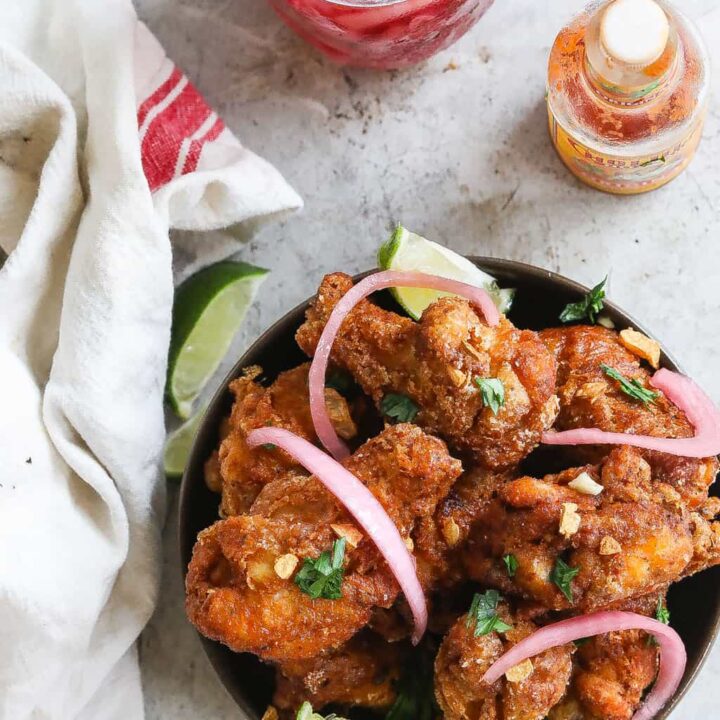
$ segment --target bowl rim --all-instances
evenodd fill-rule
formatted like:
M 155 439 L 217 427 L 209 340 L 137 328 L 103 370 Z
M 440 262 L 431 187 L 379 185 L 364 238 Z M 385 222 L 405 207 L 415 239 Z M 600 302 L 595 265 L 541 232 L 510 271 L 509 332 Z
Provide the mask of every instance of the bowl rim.
M 312 295 L 292 308 L 277 319 L 251 343 L 226 375 L 206 407 L 182 477 L 178 499 L 178 524 L 177 537 L 183 583 L 187 574 L 189 558 L 184 550 L 191 531 L 188 526 L 191 511 L 188 507 L 192 484 L 204 479 L 191 477 L 193 468 L 207 459 L 205 455 L 198 457 L 205 449 L 201 438 L 208 433 L 209 423 L 215 423 L 218 411 L 226 401 L 229 383 L 240 375 L 242 370 L 249 363 L 246 359 L 268 344 L 289 319 L 307 308 L 317 295 Z M 581 283 L 556 272 L 530 264 L 514 260 L 484 256 L 467 255 L 466 258 L 490 274 L 498 273 L 502 274 L 515 273 L 530 279 L 543 280 L 581 296 L 591 289 Z M 718 603 L 711 619 L 713 629 L 703 638 L 699 656 L 689 673 L 671 699 L 656 716 L 654 720 L 666 720 L 682 701 L 704 666 L 720 631 L 720 603 Z M 248 718 L 252 718 L 254 711 L 243 696 L 238 692 L 229 670 L 219 652 L 219 648 L 225 648 L 219 643 L 207 638 L 196 630 L 208 660 L 224 687 Z M 630 314 L 614 302 L 605 298 L 604 303 L 606 311 L 622 320 L 626 324 L 658 340 L 661 346 L 661 365 L 679 372 L 684 372 L 674 355 L 667 350 L 663 342 Z M 378 269 L 375 268 L 353 275 L 354 284 Z M 216 431 L 218 427 L 214 426 L 210 429 Z

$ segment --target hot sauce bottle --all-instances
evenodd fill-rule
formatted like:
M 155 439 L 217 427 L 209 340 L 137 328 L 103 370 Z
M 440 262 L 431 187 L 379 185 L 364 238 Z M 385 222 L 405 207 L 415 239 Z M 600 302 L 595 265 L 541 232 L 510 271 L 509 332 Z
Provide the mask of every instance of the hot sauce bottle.
M 689 164 L 699 144 L 707 106 L 709 83 L 709 62 L 705 46 L 695 27 L 669 3 L 653 0 L 600 0 L 590 4 L 559 33 L 552 49 L 549 62 L 547 99 L 551 139 L 562 160 L 579 179 L 597 189 L 620 194 L 640 193 L 660 187 L 674 178 Z

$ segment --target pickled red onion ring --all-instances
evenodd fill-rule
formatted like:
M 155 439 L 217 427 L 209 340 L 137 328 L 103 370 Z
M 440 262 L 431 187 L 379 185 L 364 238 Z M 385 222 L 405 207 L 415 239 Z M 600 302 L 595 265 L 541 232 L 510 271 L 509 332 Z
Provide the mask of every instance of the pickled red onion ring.
M 327 412 L 324 393 L 325 377 L 333 342 L 345 318 L 354 307 L 363 299 L 374 292 L 393 287 L 409 287 L 429 289 L 455 294 L 467 299 L 480 310 L 489 326 L 496 326 L 499 322 L 500 314 L 488 293 L 483 289 L 458 281 L 418 272 L 382 271 L 368 276 L 348 291 L 341 299 L 331 313 L 319 339 L 309 373 L 309 392 L 311 413 L 316 433 L 322 444 L 334 458 L 340 460 L 350 455 L 347 446 L 337 435 Z
M 660 646 L 660 667 L 654 686 L 639 709 L 633 716 L 632 720 L 650 720 L 676 692 L 683 675 L 687 658 L 683 642 L 675 630 L 656 620 L 630 612 L 608 611 L 571 618 L 541 628 L 515 645 L 489 668 L 482 680 L 490 685 L 502 677 L 506 671 L 527 659 L 552 648 L 580 639 L 610 632 L 637 629 L 650 633 L 657 639 Z
M 558 432 L 550 431 L 543 434 L 541 443 L 553 445 L 614 444 L 633 446 L 679 456 L 700 458 L 709 457 L 720 454 L 720 413 L 711 400 L 695 382 L 686 376 L 666 369 L 659 369 L 650 380 L 652 386 L 662 391 L 685 414 L 695 430 L 695 436 L 688 438 L 668 438 L 612 432 L 606 432 L 596 428 L 581 428 Z
M 343 505 L 373 541 L 390 568 L 406 598 L 414 619 L 413 643 L 417 645 L 426 630 L 428 615 L 425 597 L 416 573 L 415 562 L 397 528 L 378 500 L 362 482 L 331 457 L 304 439 L 284 429 L 267 427 L 251 431 L 246 438 L 247 446 L 254 447 L 266 444 L 273 444 L 285 450 L 320 481 Z

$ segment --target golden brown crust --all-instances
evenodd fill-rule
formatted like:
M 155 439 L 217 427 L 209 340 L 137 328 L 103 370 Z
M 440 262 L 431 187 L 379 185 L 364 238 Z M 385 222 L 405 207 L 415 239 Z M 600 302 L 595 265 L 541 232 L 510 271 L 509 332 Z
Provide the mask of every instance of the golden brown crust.
M 355 706 L 383 710 L 391 706 L 397 695 L 396 686 L 401 674 L 402 664 L 408 649 L 400 644 L 388 644 L 376 636 L 369 633 L 364 633 L 353 638 L 339 649 L 308 660 L 284 663 L 277 668 L 276 685 L 273 702 L 279 709 L 296 711 L 304 701 L 309 701 L 314 708 L 322 708 L 330 704 L 349 708 Z
M 534 332 L 519 330 L 503 317 L 497 328 L 489 328 L 478 316 L 466 300 L 445 296 L 428 307 L 419 322 L 382 309 L 369 301 L 361 301 L 346 318 L 335 340 L 331 357 L 333 363 L 349 371 L 378 407 L 387 392 L 399 393 L 410 397 L 420 409 L 415 421 L 429 432 L 444 438 L 454 450 L 471 455 L 477 463 L 489 468 L 508 468 L 514 466 L 538 444 L 542 432 L 552 424 L 558 407 L 555 395 L 555 361 Z M 300 346 L 308 355 L 312 355 L 328 317 L 337 303 L 352 286 L 352 278 L 340 272 L 324 277 L 317 296 L 296 336 Z M 484 407 L 481 394 L 473 381 L 475 377 L 501 379 L 505 389 L 505 403 L 496 416 L 489 407 Z
M 497 611 L 504 621 L 512 625 L 512 630 L 502 634 L 494 632 L 480 637 L 474 637 L 473 629 L 467 626 L 466 615 L 461 616 L 449 631 L 442 643 L 435 662 L 435 688 L 436 698 L 446 720 L 502 720 L 509 718 L 516 720 L 543 720 L 564 695 L 571 674 L 573 646 L 567 645 L 551 649 L 532 658 L 532 672 L 520 682 L 511 682 L 504 677 L 490 686 L 482 681 L 483 675 L 510 647 L 534 632 L 536 627 L 533 623 L 519 618 L 501 605 Z
M 398 593 L 398 585 L 372 542 L 367 538 L 346 549 L 345 576 L 341 600 L 313 600 L 295 585 L 292 576 L 280 577 L 276 568 L 277 559 L 292 555 L 299 559 L 317 557 L 338 538 L 332 524 L 352 524 L 352 519 L 316 479 L 291 472 L 266 485 L 251 508 L 252 515 L 233 516 L 200 533 L 186 579 L 187 615 L 203 634 L 223 642 L 237 652 L 252 652 L 267 660 L 284 661 L 308 659 L 341 645 L 367 624 L 375 607 L 390 608 Z M 461 472 L 460 462 L 450 457 L 443 442 L 410 425 L 396 425 L 364 444 L 344 465 L 374 493 L 404 537 L 409 537 L 420 517 L 434 513 L 435 507 Z
M 313 443 L 318 443 L 309 408 L 308 377 L 309 363 L 282 373 L 267 389 L 256 381 L 260 368 L 249 368 L 246 374 L 230 383 L 230 389 L 235 398 L 225 437 L 219 448 L 219 482 L 211 458 L 206 469 L 206 480 L 210 489 L 215 490 L 220 484 L 222 494 L 221 513 L 225 517 L 246 513 L 262 488 L 281 474 L 290 470 L 302 472 L 302 468 L 281 449 L 263 447 L 249 448 L 244 440 L 251 430 L 267 426 L 284 428 Z M 339 432 L 346 438 L 354 436 L 356 429 L 346 402 L 335 390 L 327 389 L 327 394 L 330 400 L 331 416 Z
M 621 391 L 617 382 L 606 376 L 601 367 L 601 363 L 613 367 L 629 379 L 637 378 L 645 387 L 649 387 L 650 372 L 641 364 L 638 358 L 624 347 L 617 333 L 600 326 L 579 326 L 547 329 L 540 332 L 541 338 L 558 360 L 558 395 L 560 399 L 560 411 L 555 426 L 558 430 L 591 427 L 610 432 L 620 432 L 674 438 L 691 437 L 694 431 L 684 414 L 661 394 L 654 403 L 646 405 L 632 399 Z M 716 457 L 701 459 L 679 457 L 653 451 L 642 451 L 658 481 L 672 485 L 691 509 L 699 508 L 706 500 L 708 489 L 714 480 L 720 466 Z M 566 454 L 577 460 L 596 461 L 610 449 L 606 446 L 567 449 Z
M 649 465 L 631 448 L 615 448 L 601 465 L 573 469 L 539 480 L 525 476 L 504 485 L 473 527 L 463 554 L 466 569 L 473 579 L 537 602 L 549 609 L 587 612 L 659 590 L 680 575 L 688 565 L 694 552 L 689 515 L 683 506 L 668 505 L 662 495 L 656 494 L 651 483 Z M 550 577 L 559 558 L 580 571 L 572 582 L 573 602 L 569 602 Z M 581 472 L 587 472 L 606 488 L 599 496 L 583 495 L 566 485 Z M 560 521 L 565 503 L 574 503 L 582 520 L 578 531 L 567 537 L 560 533 Z M 612 537 L 622 548 L 621 553 L 605 554 L 600 549 L 605 537 Z M 513 554 L 519 563 L 514 577 L 509 577 L 502 559 L 505 554 Z

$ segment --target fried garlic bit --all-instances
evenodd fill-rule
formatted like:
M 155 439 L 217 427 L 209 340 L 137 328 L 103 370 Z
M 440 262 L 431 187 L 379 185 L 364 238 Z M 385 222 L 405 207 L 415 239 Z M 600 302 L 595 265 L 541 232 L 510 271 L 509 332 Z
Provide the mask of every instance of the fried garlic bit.
M 534 669 L 532 661 L 528 658 L 507 670 L 505 676 L 508 682 L 515 683 L 519 683 L 525 680 L 533 673 Z
M 460 540 L 460 528 L 457 524 L 454 519 L 450 518 L 443 522 L 442 529 L 443 536 L 448 545 L 451 547 L 455 546 Z
M 340 538 L 344 538 L 349 546 L 356 548 L 362 540 L 364 536 L 354 525 L 348 524 L 331 524 L 330 526 L 336 535 Z
M 587 472 L 583 471 L 574 479 L 567 486 L 582 494 L 593 496 L 599 495 L 604 489 L 603 485 L 596 482 Z
M 296 555 L 290 553 L 281 556 L 277 559 L 274 565 L 275 573 L 282 579 L 289 579 L 297 566 L 299 561 Z
M 647 361 L 653 368 L 657 369 L 659 365 L 661 350 L 659 343 L 640 332 L 630 328 L 621 331 L 619 334 L 621 343 L 631 352 L 637 356 Z
M 612 555 L 619 554 L 622 550 L 620 543 L 614 538 L 610 536 L 604 536 L 601 541 L 599 551 L 600 555 Z
M 581 517 L 577 511 L 578 509 L 578 505 L 574 503 L 563 503 L 560 522 L 559 532 L 566 538 L 568 538 L 577 532 L 581 523 Z

